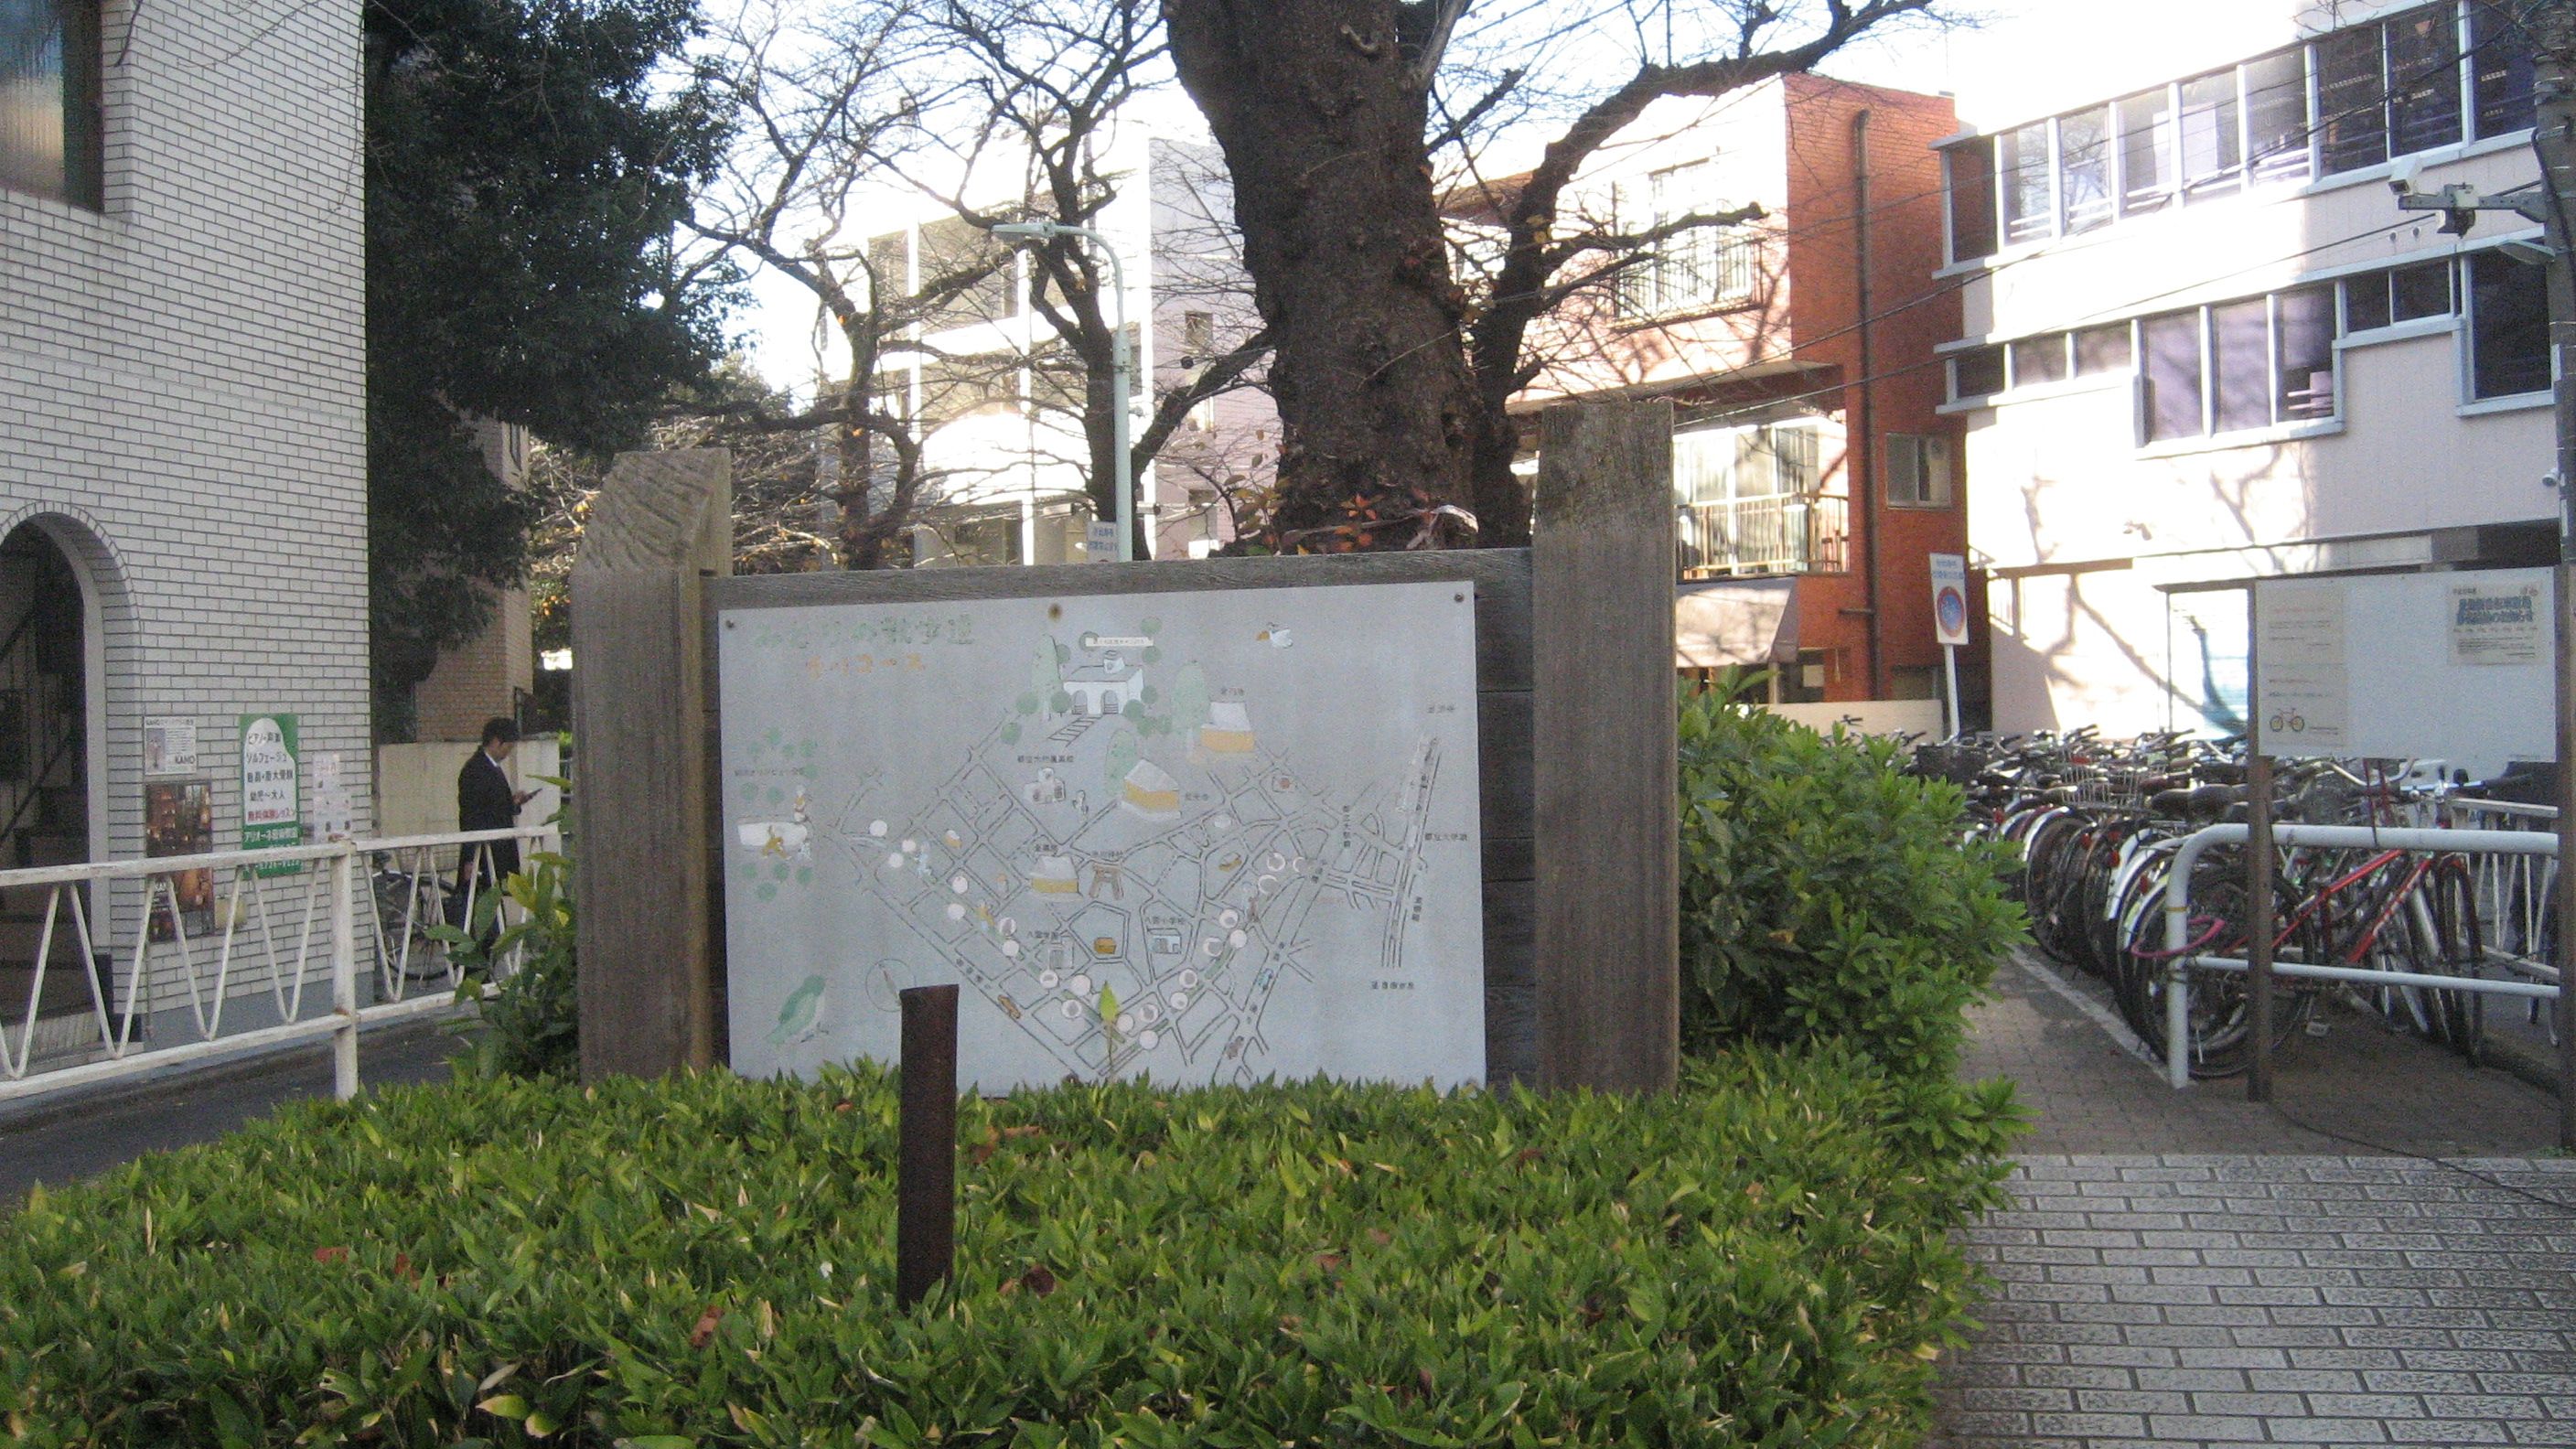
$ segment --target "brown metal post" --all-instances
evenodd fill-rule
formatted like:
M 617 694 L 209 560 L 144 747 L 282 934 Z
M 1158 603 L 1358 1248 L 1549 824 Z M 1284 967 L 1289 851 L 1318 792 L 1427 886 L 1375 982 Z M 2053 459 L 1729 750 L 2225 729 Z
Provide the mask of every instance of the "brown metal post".
M 2272 830 L 2272 761 L 2257 748 L 2248 756 L 2249 828 L 2247 852 L 2248 985 L 2253 1046 L 2247 1093 L 2248 1101 L 2269 1102 L 2273 1097 L 2272 1026 L 2274 1015 L 2273 938 L 2275 933 L 2274 878 L 2276 861 Z
M 896 1272 L 898 1306 L 909 1308 L 950 1275 L 954 1255 L 955 1211 L 957 1014 L 960 988 L 953 984 L 901 990 L 901 1044 L 898 1149 Z

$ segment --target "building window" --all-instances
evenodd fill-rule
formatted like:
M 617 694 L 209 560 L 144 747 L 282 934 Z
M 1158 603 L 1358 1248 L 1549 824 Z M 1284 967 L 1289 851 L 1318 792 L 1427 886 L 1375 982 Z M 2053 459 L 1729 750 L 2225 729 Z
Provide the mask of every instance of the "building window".
M 1951 378 L 1951 393 L 1953 401 L 1970 401 L 2003 392 L 2005 384 L 2004 349 L 2000 346 L 1985 346 L 1955 353 L 1949 359 Z
M 100 110 L 101 46 L 98 0 L 0 0 L 0 188 L 29 192 L 97 210 L 101 207 L 103 152 Z
M 2181 84 L 2180 138 L 2182 194 L 2187 201 L 2204 200 L 2231 193 L 2240 187 L 2242 155 L 2237 72 L 2231 69 L 2187 80 Z
M 2139 325 L 2145 357 L 2140 410 L 2146 442 L 2158 443 L 2336 417 L 2334 362 L 2335 302 L 2333 288 L 2321 285 L 2146 318 Z
M 1711 308 L 1748 299 L 1754 290 L 1756 236 L 1745 227 L 1690 226 L 1663 238 L 1619 276 L 1619 310 L 1624 317 L 1652 317 Z M 1633 223 L 1640 231 L 1669 227 L 1692 216 L 1727 211 L 1729 204 L 1713 194 L 1716 168 L 1704 162 L 1652 173 L 1646 181 L 1646 194 Z M 1620 206 L 1623 219 L 1631 208 Z
M 2081 233 L 2109 223 L 2113 215 L 2110 110 L 2107 106 L 2065 115 L 2058 121 L 2061 227 L 2066 234 Z
M 2308 122 L 2308 78 L 2305 48 L 2293 48 L 2248 62 L 2242 68 L 2248 173 L 2257 184 L 2306 181 L 2312 171 Z
M 2068 378 L 2067 337 L 2063 332 L 2015 341 L 2010 344 L 2011 386 L 2019 387 L 2059 382 Z
M 2073 370 L 2077 377 L 2097 376 L 2127 369 L 2132 365 L 2132 340 L 2130 324 L 2123 322 L 2077 330 L 2072 334 Z
M 2004 238 L 2009 245 L 2050 236 L 2054 211 L 2051 172 L 2050 123 L 2043 121 L 2005 133 L 1998 138 L 1997 156 Z
M 2472 398 L 2482 400 L 2546 392 L 2552 382 L 2545 291 L 2538 269 L 2491 250 L 2473 253 L 2463 260 L 2467 269 L 2469 370 Z
M 2533 62 L 2530 40 L 2502 0 L 2471 0 L 2465 7 L 2446 1 L 2340 30 L 2218 70 L 1954 146 L 1949 149 L 1954 260 L 1986 255 L 1997 247 L 2066 234 L 2163 208 L 2177 196 L 2194 201 L 2235 194 L 2252 185 L 2293 184 L 2386 162 L 2389 158 L 2531 127 Z M 1999 219 L 1999 238 L 1984 229 Z
M 2469 8 L 2468 52 L 2472 61 L 2472 118 L 2475 135 L 2482 139 L 2529 129 L 2534 125 L 2534 55 L 2528 31 L 2491 0 L 2476 0 Z
M 1994 189 L 1995 141 L 1980 137 L 1963 143 L 1943 153 L 1948 186 L 1951 261 L 1963 262 L 1990 256 L 1997 250 L 1996 207 Z
M 2449 316 L 2455 310 L 2452 294 L 2452 263 L 2446 258 L 2358 274 L 2343 279 L 2346 332 L 2363 332 L 2404 322 Z
M 1916 507 L 1947 507 L 1953 502 L 1951 439 L 1944 435 L 1888 434 L 1885 440 L 1884 462 L 1887 500 L 1890 505 Z
M 2159 209 L 2169 201 L 2174 187 L 2174 129 L 2170 89 L 2162 87 L 2120 101 L 2116 108 L 2119 121 L 2121 168 L 2120 186 L 2122 215 L 2127 216 Z

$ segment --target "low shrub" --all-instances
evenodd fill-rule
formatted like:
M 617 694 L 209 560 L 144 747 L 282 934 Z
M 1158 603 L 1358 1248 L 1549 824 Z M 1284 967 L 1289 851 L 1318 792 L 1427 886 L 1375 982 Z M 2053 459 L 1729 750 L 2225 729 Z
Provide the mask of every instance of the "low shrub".
M 1962 842 L 1963 798 L 1956 785 L 1902 775 L 1896 747 L 1888 741 L 1819 732 L 1774 714 L 1737 705 L 1723 688 L 1686 696 L 1679 708 L 1684 1049 L 1703 1052 L 1745 1042 L 1848 1041 L 1894 1073 L 1945 1082 L 1956 1067 L 1965 1031 L 1964 1013 L 2026 928 L 2000 881 L 2009 856 L 2000 845 Z
M 462 970 L 456 1000 L 476 1006 L 476 1017 L 453 1028 L 466 1038 L 466 1048 L 453 1059 L 458 1069 L 480 1075 L 571 1076 L 579 1067 L 579 1022 L 572 863 L 567 853 L 532 852 L 523 869 L 503 879 L 500 890 L 480 893 L 467 929 L 439 926 L 431 929 Z M 519 967 L 486 993 L 494 959 L 508 959 L 515 951 Z M 499 924 L 499 909 L 506 899 L 517 917 L 506 926 Z
M 957 1280 L 910 1313 L 890 1303 L 895 1091 L 883 1073 L 832 1073 L 813 1086 L 710 1074 L 661 1083 L 477 1079 L 294 1108 L 229 1138 L 30 1199 L 0 1246 L 0 1427 L 24 1445 L 571 1444 L 663 1449 L 684 1445 L 1897 1445 L 1923 1427 L 1927 1376 L 1970 1301 L 1971 1272 L 1944 1236 L 1994 1195 L 2000 1125 L 1965 1091 L 1943 1099 L 1942 1147 L 1884 1125 L 1904 1108 L 1884 1074 L 1838 1049 L 1800 1054 L 1750 1050 L 1692 1064 L 1683 1093 L 1649 1100 L 1310 1085 L 1168 1092 L 1142 1085 L 1072 1086 L 962 1105 Z

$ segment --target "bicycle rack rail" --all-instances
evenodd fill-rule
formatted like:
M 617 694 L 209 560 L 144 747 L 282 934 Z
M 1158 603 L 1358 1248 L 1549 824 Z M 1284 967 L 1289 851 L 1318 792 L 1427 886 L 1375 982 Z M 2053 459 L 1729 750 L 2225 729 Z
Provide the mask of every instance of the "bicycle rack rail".
M 2189 954 L 2189 885 L 2198 857 L 2211 845 L 2246 843 L 2251 828 L 2242 822 L 2210 825 L 2187 837 L 2174 855 L 2165 900 L 2165 949 L 2170 954 L 2166 997 L 2167 1073 L 2169 1084 L 2177 1089 L 2189 1086 L 2189 971 L 2195 968 L 2248 972 L 2251 964 L 2245 958 Z M 2276 824 L 2270 828 L 2276 844 L 2350 849 L 2401 850 L 2449 854 L 2504 854 L 2556 857 L 2559 842 L 2555 833 L 2482 829 Z M 2274 974 L 2390 986 L 2410 986 L 2556 1001 L 2563 985 L 2529 981 L 2452 976 L 2276 961 L 2271 968 Z M 2576 1035 L 2561 1031 L 2558 1045 L 2561 1053 L 2576 1053 Z

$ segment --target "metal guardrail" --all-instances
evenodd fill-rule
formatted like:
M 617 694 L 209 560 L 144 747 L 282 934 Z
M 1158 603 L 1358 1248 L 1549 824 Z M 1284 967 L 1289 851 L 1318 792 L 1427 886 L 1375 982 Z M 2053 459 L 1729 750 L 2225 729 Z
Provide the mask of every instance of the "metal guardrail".
M 428 927 L 447 920 L 451 896 L 461 889 L 459 918 L 471 920 L 494 845 L 513 840 L 542 848 L 556 837 L 550 825 L 0 870 L 0 893 L 43 889 L 47 895 L 24 997 L 0 1002 L 0 1102 L 140 1075 L 179 1063 L 328 1037 L 333 1040 L 335 1093 L 345 1099 L 358 1089 L 358 1036 L 364 1027 L 453 1008 L 461 971 L 428 937 Z M 120 907 L 132 916 L 129 949 L 120 961 L 112 938 L 101 952 L 91 896 L 104 885 L 141 882 L 141 908 Z M 157 1043 L 136 1037 L 137 1022 L 177 1013 L 158 986 L 176 972 L 194 1039 Z M 57 940 L 67 931 L 79 954 L 69 968 L 83 979 L 70 1011 L 44 1009 Z M 226 1004 L 259 995 L 236 987 L 262 978 L 277 1023 L 225 1033 Z M 361 888 L 377 970 L 375 1003 L 361 1005 Z M 328 973 L 330 1008 L 308 1017 L 306 993 L 318 965 Z M 191 942 L 187 917 L 211 914 L 218 933 Z M 451 884 L 438 869 L 469 851 L 473 867 Z M 493 962 L 496 978 L 513 973 L 516 960 Z M 411 989 L 435 982 L 443 987 L 415 997 Z
M 2164 905 L 2168 984 L 2165 996 L 2168 1084 L 2178 1089 L 2189 1085 L 2190 970 L 2195 969 L 2250 971 L 2247 959 L 2190 952 L 2190 883 L 2200 855 L 2211 845 L 2246 843 L 2251 827 L 2232 822 L 2205 827 L 2183 840 L 2171 863 Z M 2524 830 L 2275 824 L 2271 829 L 2276 844 L 2336 849 L 2397 850 L 2476 856 L 2548 857 L 2554 865 L 2559 843 L 2554 833 Z M 2522 964 L 2549 972 L 2550 981 L 2451 976 L 2275 960 L 2270 969 L 2276 975 L 2556 1000 L 2562 989 L 2553 972 L 2535 962 Z M 2576 1042 L 2561 1040 L 2560 1051 L 2576 1050 Z

